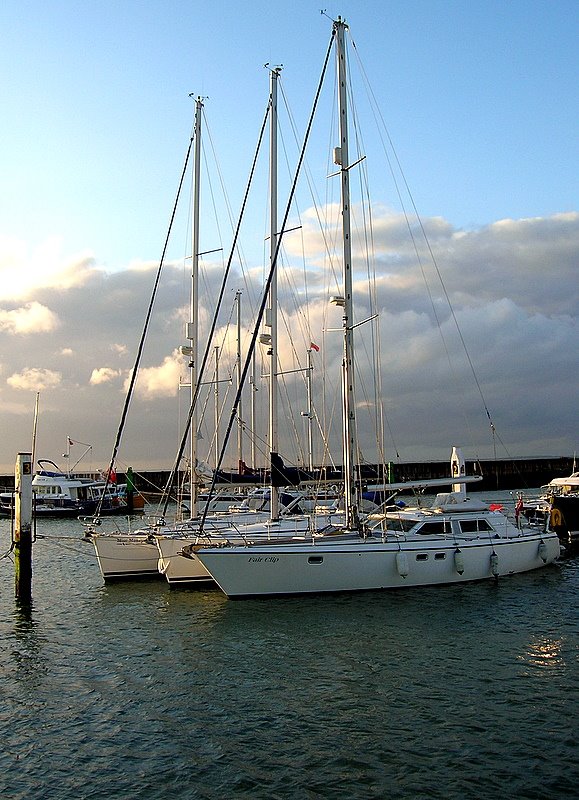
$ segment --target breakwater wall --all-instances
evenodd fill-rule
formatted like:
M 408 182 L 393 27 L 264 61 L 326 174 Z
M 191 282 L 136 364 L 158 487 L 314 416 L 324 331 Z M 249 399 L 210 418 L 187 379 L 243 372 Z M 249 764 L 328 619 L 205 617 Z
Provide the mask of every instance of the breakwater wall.
M 546 458 L 466 461 L 467 474 L 481 474 L 483 478 L 481 482 L 472 487 L 472 491 L 512 490 L 538 488 L 556 477 L 564 477 L 572 473 L 574 457 L 544 457 Z M 361 469 L 362 477 L 367 483 L 380 482 L 398 482 L 434 478 L 443 478 L 449 476 L 449 461 L 390 463 L 386 465 L 364 465 Z M 136 490 L 144 494 L 153 494 L 161 491 L 167 482 L 170 472 L 146 470 L 138 471 L 135 467 L 134 480 Z M 340 467 L 332 470 L 321 468 L 314 471 L 328 481 L 339 482 L 341 477 Z M 0 485 L 6 489 L 12 489 L 14 485 L 14 475 L 0 476 Z M 117 477 L 119 482 L 125 482 L 125 475 L 119 471 Z M 178 482 L 183 483 L 183 475 L 179 474 Z

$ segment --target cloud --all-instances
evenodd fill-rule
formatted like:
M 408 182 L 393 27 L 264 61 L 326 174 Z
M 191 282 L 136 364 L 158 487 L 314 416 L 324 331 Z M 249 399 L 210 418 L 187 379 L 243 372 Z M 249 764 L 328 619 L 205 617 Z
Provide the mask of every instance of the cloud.
M 28 303 L 22 307 L 10 310 L 0 309 L 0 331 L 4 331 L 14 335 L 23 335 L 41 333 L 46 333 L 54 331 L 60 324 L 58 317 L 47 307 L 35 301 Z
M 185 364 L 183 357 L 177 349 L 169 356 L 165 357 L 161 365 L 154 367 L 142 368 L 139 373 L 136 388 L 136 393 L 149 399 L 173 397 L 177 394 L 181 377 L 185 372 L 184 368 Z M 124 387 L 128 389 L 128 379 Z
M 66 290 L 76 286 L 82 286 L 96 270 L 93 254 L 87 251 L 66 258 L 62 252 L 62 241 L 58 236 L 50 237 L 36 247 L 32 248 L 22 241 L 0 234 L 0 300 L 25 300 L 42 288 L 51 287 Z
M 111 382 L 122 374 L 121 370 L 105 367 L 97 368 L 93 370 L 89 381 L 91 385 L 97 385 Z
M 423 245 L 413 246 L 404 217 L 378 205 L 372 211 L 374 224 L 373 259 L 366 239 L 354 235 L 354 339 L 357 350 L 356 383 L 359 434 L 365 459 L 376 458 L 375 429 L 364 409 L 373 407 L 372 381 L 379 375 L 387 425 L 404 460 L 445 457 L 453 439 L 481 457 L 492 456 L 488 424 L 473 370 L 499 433 L 514 456 L 568 454 L 578 447 L 575 401 L 579 393 L 578 311 L 579 213 L 566 213 L 543 218 L 498 221 L 473 230 L 459 229 L 440 217 L 422 220 L 437 262 L 434 268 Z M 29 437 L 30 409 L 24 408 L 22 389 L 41 391 L 41 435 L 55 440 L 42 445 L 44 453 L 60 452 L 66 435 L 75 429 L 95 445 L 95 459 L 104 464 L 110 455 L 107 448 L 120 419 L 127 374 L 133 368 L 156 271 L 152 264 L 141 264 L 112 273 L 81 263 L 79 282 L 65 282 L 66 269 L 55 273 L 56 284 L 39 286 L 33 297 L 0 303 L 0 416 L 5 464 L 12 468 L 13 455 Z M 328 302 L 337 293 L 340 251 L 307 221 L 315 216 L 308 212 L 301 232 L 294 232 L 295 258 L 287 247 L 278 277 L 281 435 L 280 449 L 290 460 L 306 446 L 301 411 L 306 410 L 306 349 L 312 340 L 321 347 L 312 357 L 315 410 L 326 435 L 331 428 L 332 457 L 339 461 L 340 365 L 343 351 L 341 310 Z M 176 402 L 180 381 L 188 379 L 187 361 L 177 350 L 185 342 L 183 324 L 188 317 L 189 269 L 169 263 L 159 283 L 120 456 L 139 467 L 172 465 L 174 454 L 166 442 L 172 442 L 188 402 L 187 392 Z M 251 265 L 244 276 L 233 268 L 210 354 L 202 401 L 205 405 L 204 442 L 212 441 L 214 348 L 219 344 L 220 402 L 226 419 L 236 387 L 235 364 L 236 345 L 235 292 L 242 288 L 242 351 L 245 355 L 263 285 L 263 268 Z M 203 352 L 223 269 L 211 266 L 199 284 L 200 348 Z M 256 423 L 262 444 L 267 438 L 267 376 L 271 367 L 266 348 L 259 344 L 255 375 Z M 375 271 L 375 295 L 368 295 L 366 273 Z M 243 416 L 247 426 L 250 418 L 249 393 L 244 397 Z M 380 344 L 378 366 L 369 359 L 376 340 Z M 465 357 L 457 322 L 472 364 Z M 298 238 L 306 246 L 306 258 L 297 245 Z
M 8 385 L 15 389 L 26 390 L 41 391 L 57 387 L 61 382 L 62 377 L 60 373 L 47 369 L 29 368 L 23 370 L 19 373 L 15 373 L 7 378 Z

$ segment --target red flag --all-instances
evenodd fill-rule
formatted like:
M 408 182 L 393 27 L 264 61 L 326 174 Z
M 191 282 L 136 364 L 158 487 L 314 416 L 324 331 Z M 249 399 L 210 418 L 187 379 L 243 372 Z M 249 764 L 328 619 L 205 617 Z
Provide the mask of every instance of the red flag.
M 312 342 L 310 342 L 310 348 L 316 351 L 317 352 L 319 352 L 320 349 L 318 345 Z
M 117 476 L 115 471 L 114 468 L 110 470 L 109 471 L 109 475 L 108 475 L 110 484 L 111 483 L 116 483 L 117 479 Z

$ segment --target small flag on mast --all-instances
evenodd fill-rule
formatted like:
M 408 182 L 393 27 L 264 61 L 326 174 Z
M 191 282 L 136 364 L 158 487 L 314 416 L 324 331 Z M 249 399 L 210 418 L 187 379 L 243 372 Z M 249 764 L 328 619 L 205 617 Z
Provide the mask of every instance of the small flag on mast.
M 310 342 L 310 349 L 312 349 L 316 351 L 317 352 L 319 352 L 320 349 L 318 345 L 312 342 Z

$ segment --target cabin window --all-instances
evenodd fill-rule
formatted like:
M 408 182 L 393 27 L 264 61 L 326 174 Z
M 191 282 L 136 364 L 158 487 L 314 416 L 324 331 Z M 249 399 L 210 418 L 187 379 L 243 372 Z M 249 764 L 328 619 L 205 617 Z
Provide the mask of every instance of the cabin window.
M 387 517 L 384 524 L 386 530 L 394 532 L 409 532 L 415 525 L 417 521 L 409 519 L 393 518 Z
M 416 561 L 427 561 L 429 556 L 428 555 L 427 553 L 419 553 L 417 554 L 416 555 Z
M 439 552 L 434 555 L 435 560 L 444 560 L 446 557 L 446 553 L 442 552 Z
M 474 533 L 481 532 L 492 531 L 493 529 L 486 519 L 476 519 L 472 520 L 464 520 L 460 522 L 460 526 L 462 533 Z
M 449 520 L 443 519 L 424 523 L 417 531 L 418 534 L 423 535 L 447 535 L 451 533 L 451 524 Z
M 323 556 L 312 556 L 308 557 L 308 564 L 319 564 L 323 563 Z

